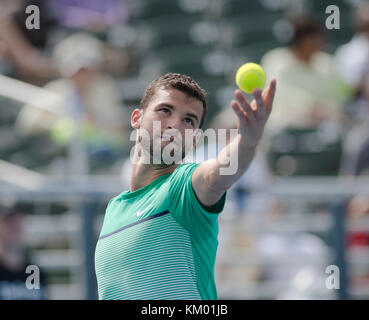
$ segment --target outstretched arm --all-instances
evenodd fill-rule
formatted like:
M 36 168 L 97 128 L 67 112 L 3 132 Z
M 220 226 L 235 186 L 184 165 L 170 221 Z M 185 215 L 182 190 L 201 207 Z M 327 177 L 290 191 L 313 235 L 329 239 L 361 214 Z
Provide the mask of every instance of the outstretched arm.
M 231 106 L 238 118 L 237 128 L 238 130 L 237 134 L 221 151 L 215 159 L 208 160 L 200 164 L 195 170 L 192 176 L 192 182 L 193 188 L 200 202 L 206 206 L 210 206 L 218 202 L 226 190 L 230 188 L 242 175 L 250 165 L 255 153 L 256 148 L 263 134 L 264 128 L 272 110 L 272 106 L 276 88 L 276 81 L 274 78 L 270 83 L 269 87 L 262 92 L 258 88 L 253 91 L 254 100 L 249 103 L 242 91 L 237 89 L 234 93 L 235 99 L 231 102 Z M 232 164 L 236 164 L 234 172 L 227 174 L 225 169 Z

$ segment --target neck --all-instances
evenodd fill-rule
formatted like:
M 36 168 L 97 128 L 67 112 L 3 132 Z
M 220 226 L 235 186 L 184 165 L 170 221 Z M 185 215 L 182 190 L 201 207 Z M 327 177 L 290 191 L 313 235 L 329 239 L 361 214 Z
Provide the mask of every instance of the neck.
M 298 47 L 292 47 L 292 51 L 298 60 L 305 63 L 309 63 L 311 60 L 314 54 L 310 52 L 304 51 L 306 50 L 301 49 Z
M 133 164 L 131 177 L 130 184 L 130 192 L 137 190 L 149 184 L 161 176 L 165 174 L 173 172 L 178 165 L 174 164 L 169 166 L 167 165 L 147 164 L 139 163 L 137 164 Z
M 137 153 L 135 152 L 136 155 L 133 162 L 130 183 L 130 192 L 137 190 L 149 184 L 161 176 L 165 174 L 173 172 L 180 164 L 174 164 L 170 165 L 164 164 L 153 164 L 149 163 L 149 164 L 145 163 L 144 158 L 137 158 Z

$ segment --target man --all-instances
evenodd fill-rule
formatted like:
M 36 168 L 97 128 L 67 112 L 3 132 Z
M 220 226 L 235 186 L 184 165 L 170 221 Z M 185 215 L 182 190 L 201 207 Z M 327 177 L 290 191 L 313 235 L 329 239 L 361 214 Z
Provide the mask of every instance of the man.
M 272 80 L 268 88 L 263 93 L 256 88 L 253 93 L 254 101 L 250 104 L 240 90 L 235 91 L 235 99 L 231 105 L 238 118 L 237 134 L 215 159 L 208 160 L 202 163 L 155 163 L 156 158 L 154 150 L 155 145 L 160 145 L 161 157 L 166 147 L 180 136 L 184 136 L 186 130 L 194 131 L 203 125 L 206 112 L 205 91 L 192 79 L 185 75 L 169 73 L 155 80 L 148 86 L 141 102 L 141 108 L 134 110 L 131 116 L 131 126 L 139 131 L 137 135 L 129 190 L 122 193 L 110 201 L 107 207 L 103 225 L 96 249 L 95 264 L 100 299 L 218 299 L 214 279 L 214 266 L 217 248 L 218 214 L 223 210 L 227 189 L 240 178 L 250 164 L 270 113 L 275 92 L 276 81 Z M 226 175 L 222 172 L 233 160 L 237 160 L 237 169 L 235 173 Z M 144 131 L 149 133 L 150 145 L 140 149 Z M 159 133 L 153 130 L 155 123 L 159 123 L 161 128 Z M 185 157 L 185 142 L 180 145 L 182 149 L 181 158 Z M 149 152 L 150 164 L 142 155 Z

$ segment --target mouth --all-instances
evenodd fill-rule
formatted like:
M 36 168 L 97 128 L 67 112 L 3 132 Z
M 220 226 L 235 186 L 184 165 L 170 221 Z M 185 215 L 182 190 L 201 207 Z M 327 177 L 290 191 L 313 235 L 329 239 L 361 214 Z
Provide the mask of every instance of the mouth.
M 165 145 L 169 145 L 169 144 L 176 148 L 180 148 L 182 145 L 181 140 L 175 136 L 173 135 L 163 135 L 161 139 L 161 142 L 163 146 Z
M 170 136 L 168 135 L 161 135 L 161 139 L 165 141 L 168 141 L 168 137 L 170 142 L 173 142 L 175 140 L 175 136 L 171 135 Z

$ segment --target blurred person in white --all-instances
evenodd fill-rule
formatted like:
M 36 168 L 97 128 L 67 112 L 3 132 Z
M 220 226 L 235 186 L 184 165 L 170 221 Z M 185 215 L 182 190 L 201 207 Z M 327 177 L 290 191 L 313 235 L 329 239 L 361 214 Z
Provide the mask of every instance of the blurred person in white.
M 80 136 L 86 145 L 90 156 L 102 156 L 113 162 L 126 152 L 129 141 L 129 134 L 128 130 L 129 120 L 125 115 L 120 95 L 113 78 L 101 71 L 103 60 L 103 43 L 87 33 L 76 33 L 69 36 L 56 45 L 53 55 L 62 78 L 49 82 L 44 88 L 57 94 L 63 98 L 64 104 L 51 106 L 61 117 L 56 114 L 32 105 L 32 101 L 22 109 L 17 118 L 16 125 L 18 132 L 24 135 L 41 134 L 46 132 L 50 133 L 53 140 L 62 145 L 66 145 L 74 139 L 76 132 L 80 132 Z
M 31 260 L 22 240 L 23 230 L 22 224 L 23 220 L 23 214 L 21 210 L 15 206 L 6 204 L 0 204 L 0 300 L 39 300 L 47 298 L 45 290 L 46 282 L 45 275 L 40 268 L 36 269 L 32 269 L 33 271 L 26 270 L 28 266 L 34 266 Z M 27 286 L 28 282 L 33 288 Z M 37 271 L 41 272 L 36 276 Z M 27 280 L 30 275 L 32 277 Z
M 353 98 L 348 107 L 351 119 L 350 128 L 345 140 L 344 149 L 344 155 L 341 168 L 341 174 L 358 176 L 369 173 L 369 2 L 366 1 L 359 4 L 354 11 L 354 20 L 356 31 L 351 41 L 339 47 L 336 52 L 336 59 L 341 75 L 348 84 L 353 88 L 354 94 Z
M 347 90 L 339 76 L 336 70 L 333 57 L 329 54 L 323 51 L 326 39 L 323 24 L 312 15 L 307 14 L 289 18 L 293 30 L 289 46 L 272 49 L 262 57 L 261 63 L 266 73 L 267 78 L 276 78 L 279 82 L 279 90 L 275 98 L 275 113 L 271 116 L 269 129 L 275 132 L 288 127 L 307 128 L 315 128 L 321 124 L 327 122 L 340 123 L 344 120 L 343 105 L 347 95 Z

